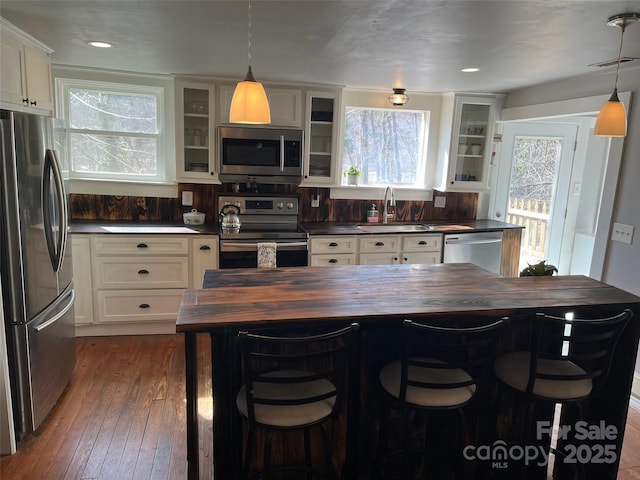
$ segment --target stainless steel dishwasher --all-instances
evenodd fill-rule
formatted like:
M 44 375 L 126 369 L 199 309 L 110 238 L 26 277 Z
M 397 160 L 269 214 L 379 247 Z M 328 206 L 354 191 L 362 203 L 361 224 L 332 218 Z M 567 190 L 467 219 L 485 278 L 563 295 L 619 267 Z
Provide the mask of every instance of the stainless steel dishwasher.
M 495 231 L 493 232 L 470 233 L 450 234 L 444 235 L 444 242 L 443 263 L 472 263 L 489 271 L 499 275 L 500 271 L 502 242 L 502 231 Z

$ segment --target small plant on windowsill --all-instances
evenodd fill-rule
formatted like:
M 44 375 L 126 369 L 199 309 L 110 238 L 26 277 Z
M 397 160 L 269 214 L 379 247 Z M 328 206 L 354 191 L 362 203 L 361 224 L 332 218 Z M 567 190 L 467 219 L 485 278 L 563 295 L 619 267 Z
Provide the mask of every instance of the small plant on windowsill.
M 362 175 L 362 171 L 357 168 L 353 166 L 352 166 L 343 173 L 347 177 L 347 181 L 348 185 L 358 185 L 359 179 Z
M 557 268 L 553 265 L 547 264 L 545 260 L 544 260 L 532 265 L 530 264 L 520 272 L 520 277 L 531 276 L 552 276 L 553 274 L 558 272 Z

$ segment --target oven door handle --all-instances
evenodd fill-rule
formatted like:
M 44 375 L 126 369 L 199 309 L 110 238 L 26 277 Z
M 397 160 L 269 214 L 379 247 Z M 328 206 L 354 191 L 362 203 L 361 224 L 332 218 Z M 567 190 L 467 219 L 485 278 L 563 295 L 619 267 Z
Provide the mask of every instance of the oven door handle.
M 257 249 L 258 243 L 251 243 L 231 242 L 223 241 L 220 246 L 239 247 L 249 247 Z M 307 242 L 275 242 L 277 246 L 296 247 L 306 247 L 308 246 Z

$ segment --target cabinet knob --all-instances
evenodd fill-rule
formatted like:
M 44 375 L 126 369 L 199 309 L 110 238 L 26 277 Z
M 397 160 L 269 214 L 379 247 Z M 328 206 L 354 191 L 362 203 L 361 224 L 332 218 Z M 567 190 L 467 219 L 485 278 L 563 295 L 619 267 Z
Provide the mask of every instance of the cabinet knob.
M 27 104 L 29 103 L 29 99 L 27 98 L 23 98 L 23 103 Z
M 139 305 L 139 308 L 144 309 L 150 308 L 150 305 L 145 303 Z
M 380 246 L 384 246 L 384 242 L 379 241 L 375 243 L 375 246 L 382 247 Z
M 138 274 L 143 275 L 149 274 L 149 271 L 145 269 L 142 269 L 138 271 Z
M 207 245 L 201 245 L 199 249 L 203 251 L 206 251 L 211 250 L 211 247 Z
M 424 241 L 420 241 L 419 240 L 418 245 L 427 245 L 427 242 L 423 240 Z
M 327 245 L 330 247 L 337 247 L 338 245 L 339 244 L 335 242 L 331 242 Z
M 139 243 L 138 245 L 137 243 L 137 248 L 141 249 L 145 249 L 148 248 L 148 245 L 144 243 Z
M 37 101 L 31 101 L 30 104 L 34 106 L 38 105 L 37 104 Z
M 404 257 L 403 261 L 404 259 L 404 262 L 408 262 L 408 257 Z
M 334 258 L 331 259 L 330 260 L 329 258 L 328 263 L 332 263 L 333 264 L 338 263 L 338 260 Z

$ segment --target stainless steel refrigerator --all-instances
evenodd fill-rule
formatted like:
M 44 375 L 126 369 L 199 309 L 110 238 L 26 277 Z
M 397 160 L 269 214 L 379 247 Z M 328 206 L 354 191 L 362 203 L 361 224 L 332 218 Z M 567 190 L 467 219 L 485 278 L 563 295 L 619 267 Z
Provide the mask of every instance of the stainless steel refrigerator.
M 0 109 L 1 161 L 0 254 L 2 291 L 15 427 L 18 439 L 35 430 L 47 416 L 70 380 L 75 363 L 75 332 L 73 312 L 74 296 L 70 244 L 68 240 L 68 197 L 65 187 L 65 177 L 58 153 L 64 145 L 63 130 L 55 127 L 53 118 Z

